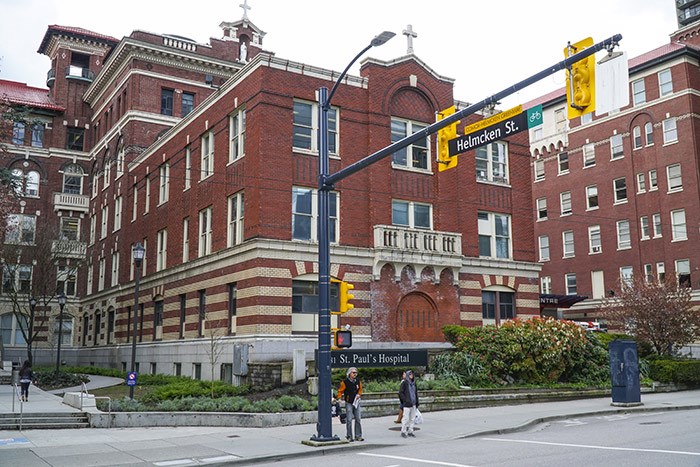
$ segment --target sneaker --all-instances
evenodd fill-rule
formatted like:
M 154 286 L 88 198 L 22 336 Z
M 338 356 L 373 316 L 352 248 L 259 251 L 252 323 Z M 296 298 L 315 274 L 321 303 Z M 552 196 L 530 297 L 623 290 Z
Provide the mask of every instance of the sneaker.
M 355 440 L 358 441 L 364 441 L 364 438 L 362 437 L 356 437 Z
M 416 437 L 414 433 L 412 432 L 411 432 L 407 434 L 408 437 L 412 437 L 414 438 Z
M 402 438 L 407 438 L 408 435 L 406 433 L 402 432 L 401 434 Z
M 346 436 L 347 441 L 349 442 L 353 442 L 355 440 L 352 437 L 348 436 Z

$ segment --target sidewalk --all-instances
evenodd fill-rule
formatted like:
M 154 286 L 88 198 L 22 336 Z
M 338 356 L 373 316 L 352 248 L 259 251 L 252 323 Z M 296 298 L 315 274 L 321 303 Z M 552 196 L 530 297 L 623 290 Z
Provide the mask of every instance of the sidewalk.
M 700 390 L 669 393 L 642 394 L 643 406 L 627 408 L 612 407 L 610 398 L 585 399 L 581 400 L 456 410 L 424 413 L 425 423 L 419 427 L 416 439 L 404 439 L 399 436 L 398 425 L 393 424 L 394 416 L 363 419 L 363 435 L 367 441 L 318 447 L 301 444 L 316 434 L 315 424 L 269 428 L 201 427 L 86 429 L 4 431 L 0 433 L 0 465 L 43 466 L 65 466 L 78 467 L 90 465 L 105 466 L 125 465 L 136 466 L 252 463 L 256 461 L 319 455 L 330 450 L 352 450 L 410 443 L 420 443 L 500 432 L 514 431 L 542 421 L 602 414 L 643 411 L 662 411 L 684 409 L 700 409 Z M 60 398 L 32 387 L 30 391 L 29 402 L 24 404 L 25 413 L 44 411 L 77 411 L 63 405 Z M 11 412 L 11 386 L 0 386 L 0 413 Z M 344 426 L 334 421 L 333 430 L 335 435 L 344 438 Z

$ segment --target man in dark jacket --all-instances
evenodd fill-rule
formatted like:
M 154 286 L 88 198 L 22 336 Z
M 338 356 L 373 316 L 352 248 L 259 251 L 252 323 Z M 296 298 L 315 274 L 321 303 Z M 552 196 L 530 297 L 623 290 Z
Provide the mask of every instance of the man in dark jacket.
M 414 426 L 416 415 L 416 411 L 419 405 L 419 400 L 418 393 L 414 378 L 414 373 L 410 370 L 405 371 L 405 377 L 401 384 L 399 392 L 399 398 L 403 408 L 403 414 L 401 432 L 402 438 L 415 437 L 414 430 Z
M 357 376 L 357 368 L 353 367 L 348 369 L 346 378 L 341 382 L 338 393 L 338 399 L 342 399 L 345 401 L 346 417 L 346 437 L 350 442 L 355 441 L 364 441 L 362 434 L 361 419 L 360 400 L 362 392 L 362 384 L 360 380 Z M 352 431 L 353 419 L 355 428 L 355 435 L 353 438 L 353 429 Z

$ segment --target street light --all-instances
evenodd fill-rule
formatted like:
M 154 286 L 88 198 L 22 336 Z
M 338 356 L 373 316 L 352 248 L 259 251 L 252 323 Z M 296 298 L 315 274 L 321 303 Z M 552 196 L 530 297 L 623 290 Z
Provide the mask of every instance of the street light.
M 35 308 L 37 304 L 37 300 L 33 296 L 29 299 L 30 311 L 30 317 L 28 325 L 28 339 L 33 341 L 34 334 L 33 333 L 34 329 L 33 328 L 34 324 L 35 312 Z M 29 345 L 29 360 L 33 365 L 32 345 Z
M 60 311 L 59 312 L 58 339 L 57 346 L 56 374 L 60 373 L 59 372 L 61 357 L 61 344 L 63 331 L 62 327 L 63 317 L 64 308 L 66 303 L 66 297 L 62 292 L 57 298 L 59 306 Z
M 319 178 L 318 201 L 319 276 L 319 308 L 318 363 L 319 389 L 317 435 L 312 437 L 312 441 L 322 442 L 339 440 L 332 434 L 331 399 L 332 388 L 331 379 L 331 360 L 330 356 L 331 340 L 330 305 L 330 278 L 329 197 L 334 185 L 326 183 L 329 171 L 328 128 L 328 113 L 333 96 L 350 67 L 370 48 L 382 45 L 393 37 L 395 33 L 388 31 L 384 31 L 375 38 L 353 58 L 336 80 L 329 95 L 326 87 L 319 88 L 318 100 L 319 106 Z
M 132 257 L 134 262 L 135 274 L 134 302 L 133 321 L 133 334 L 132 343 L 131 366 L 131 373 L 135 372 L 136 349 L 137 329 L 139 298 L 139 290 L 141 270 L 141 266 L 145 253 L 145 249 L 140 242 L 134 245 L 132 249 Z M 130 385 L 129 390 L 130 397 L 133 401 L 134 395 L 134 385 Z

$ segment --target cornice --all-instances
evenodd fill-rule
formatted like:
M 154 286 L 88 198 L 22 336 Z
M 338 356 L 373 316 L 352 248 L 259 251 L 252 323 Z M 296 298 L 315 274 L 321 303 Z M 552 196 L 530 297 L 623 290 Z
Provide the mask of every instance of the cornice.
M 78 39 L 73 37 L 62 35 L 54 35 L 50 40 L 46 50 L 46 55 L 51 59 L 58 54 L 59 50 L 63 48 L 91 55 L 98 55 L 103 56 L 109 51 L 109 46 L 100 43 L 96 41 L 90 41 L 83 39 Z

